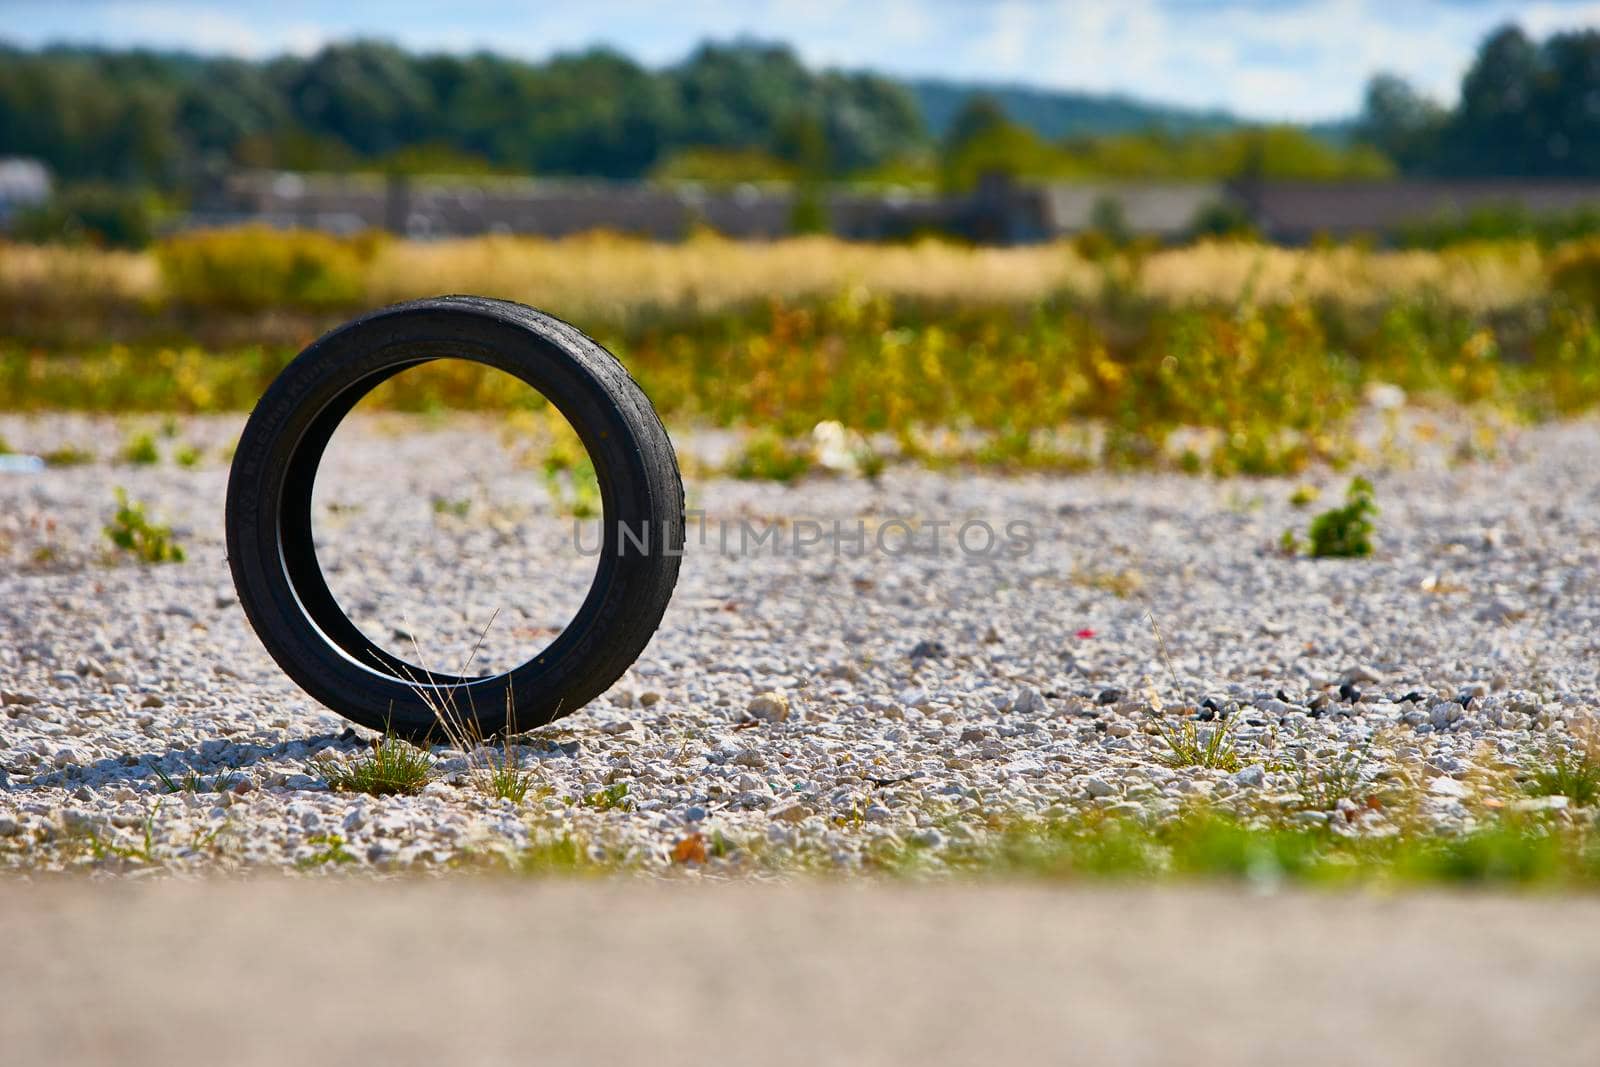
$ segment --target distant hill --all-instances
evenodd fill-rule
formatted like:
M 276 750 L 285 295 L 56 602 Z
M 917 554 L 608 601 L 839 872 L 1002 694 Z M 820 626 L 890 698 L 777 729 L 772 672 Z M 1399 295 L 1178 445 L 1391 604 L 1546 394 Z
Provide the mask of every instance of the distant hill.
M 1011 85 L 986 85 L 922 79 L 903 83 L 920 105 L 928 130 L 936 137 L 942 136 L 964 103 L 975 94 L 995 97 L 1010 117 L 1049 139 L 1128 132 L 1157 127 L 1176 132 L 1231 129 L 1245 124 L 1240 118 L 1222 110 L 1200 110 L 1149 102 L 1122 95 L 1043 89 Z

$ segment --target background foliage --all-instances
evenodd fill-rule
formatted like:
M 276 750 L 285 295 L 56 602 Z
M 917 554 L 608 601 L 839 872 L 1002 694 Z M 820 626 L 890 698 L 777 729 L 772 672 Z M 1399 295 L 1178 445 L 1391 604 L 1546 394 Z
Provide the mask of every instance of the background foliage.
M 885 176 L 962 184 L 981 166 L 1049 176 L 1212 177 L 1254 172 L 1268 177 L 1377 177 L 1391 172 L 1444 175 L 1573 176 L 1600 174 L 1600 31 L 1558 33 L 1539 43 L 1508 26 L 1487 39 L 1463 80 L 1459 106 L 1446 109 L 1390 75 L 1372 81 L 1360 120 L 1342 127 L 1246 129 L 1230 116 L 1045 90 L 980 90 L 936 82 L 901 83 L 874 74 L 810 70 L 785 46 L 752 42 L 704 45 L 679 64 L 653 71 L 614 51 L 594 50 L 533 64 L 492 54 L 411 54 L 375 41 L 336 44 L 308 57 L 284 56 L 259 62 L 181 54 L 60 48 L 26 51 L 0 45 L 0 150 L 40 158 L 65 182 L 96 181 L 182 194 L 231 167 L 523 172 L 633 179 L 655 172 L 686 177 Z

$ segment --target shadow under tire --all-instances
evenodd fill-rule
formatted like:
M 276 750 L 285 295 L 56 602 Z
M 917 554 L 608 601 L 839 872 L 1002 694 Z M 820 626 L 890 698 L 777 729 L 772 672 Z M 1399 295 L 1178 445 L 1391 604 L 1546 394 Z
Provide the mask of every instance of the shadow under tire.
M 619 362 L 599 344 L 564 322 L 518 303 L 451 295 L 377 310 L 323 336 L 302 352 L 269 387 L 246 424 L 232 461 L 225 508 L 228 558 L 239 599 L 255 632 L 280 667 L 315 700 L 358 724 L 418 741 L 443 739 L 431 702 L 447 702 L 484 737 L 539 727 L 580 708 L 609 687 L 639 656 L 660 624 L 676 583 L 683 545 L 683 492 L 675 454 L 654 408 Z M 312 537 L 312 491 L 319 462 L 338 425 L 364 395 L 399 372 L 439 358 L 468 359 L 513 374 L 546 397 L 569 421 L 593 459 L 604 518 L 595 578 L 580 608 L 562 633 L 528 661 L 504 673 L 476 676 L 433 672 L 374 645 L 341 610 L 319 568 Z

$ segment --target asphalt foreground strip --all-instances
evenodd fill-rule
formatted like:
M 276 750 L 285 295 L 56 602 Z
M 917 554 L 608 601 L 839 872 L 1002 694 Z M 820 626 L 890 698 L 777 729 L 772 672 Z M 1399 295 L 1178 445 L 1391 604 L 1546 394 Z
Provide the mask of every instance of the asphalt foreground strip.
M 0 1032 L 7 1065 L 78 1062 L 131 1065 L 216 1060 L 238 1065 L 298 1063 L 875 1063 L 1597 1064 L 1600 1050 L 1600 899 L 1418 894 L 1389 897 L 1192 889 L 843 885 L 692 887 L 641 883 L 484 880 L 318 883 L 266 880 L 108 885 L 57 879 L 0 886 Z

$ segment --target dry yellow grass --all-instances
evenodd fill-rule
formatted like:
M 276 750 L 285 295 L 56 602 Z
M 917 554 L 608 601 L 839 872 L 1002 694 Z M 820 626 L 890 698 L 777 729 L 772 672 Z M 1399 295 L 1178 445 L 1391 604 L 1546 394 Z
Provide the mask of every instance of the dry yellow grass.
M 160 274 L 154 257 L 148 253 L 99 250 L 85 247 L 37 246 L 0 242 L 0 299 L 30 305 L 50 305 L 87 299 L 132 302 L 156 298 L 160 292 Z
M 1535 297 L 1546 287 L 1543 254 L 1530 242 L 1458 247 L 1441 253 L 1422 251 L 1371 251 L 1349 246 L 1314 249 L 1294 249 L 1235 242 L 1216 242 L 1156 253 L 1145 262 L 1139 287 L 1150 296 L 1170 302 L 1255 300 L 1270 303 L 1299 299 L 1328 300 L 1349 305 L 1371 305 L 1403 296 L 1431 293 L 1456 306 L 1475 311 L 1492 310 L 1517 304 Z
M 1025 303 L 1064 291 L 1094 297 L 1106 273 L 1066 242 L 1015 248 L 973 248 L 933 241 L 907 245 L 867 245 L 820 237 L 743 244 L 707 234 L 678 244 L 658 244 L 615 235 L 597 234 L 557 240 L 496 236 L 433 242 L 384 241 L 361 269 L 356 305 L 369 306 L 454 291 L 520 300 L 586 321 L 613 321 L 652 307 L 703 313 L 766 297 L 792 300 L 860 287 L 878 295 L 970 303 Z M 1214 243 L 1152 253 L 1133 279 L 1138 291 L 1163 302 L 1331 300 L 1360 306 L 1418 294 L 1435 294 L 1451 304 L 1474 311 L 1507 307 L 1537 296 L 1547 286 L 1543 254 L 1534 245 L 1510 243 L 1460 248 L 1442 253 L 1364 250 L 1360 248 L 1290 249 L 1243 243 Z M 170 300 L 155 254 L 0 244 L 0 299 L 21 307 L 56 308 L 64 303 L 161 306 Z
M 1001 302 L 1036 299 L 1064 289 L 1093 290 L 1098 272 L 1065 245 L 976 249 L 934 242 L 895 246 L 854 244 L 823 237 L 798 238 L 766 243 L 741 243 L 704 235 L 679 244 L 649 243 L 608 234 L 559 240 L 494 236 L 426 244 L 397 242 L 384 248 L 373 265 L 369 283 L 375 301 L 389 302 L 449 291 L 468 292 L 564 309 L 574 316 L 614 319 L 643 306 L 708 312 L 755 299 L 829 295 L 857 285 L 878 293 L 942 300 Z

